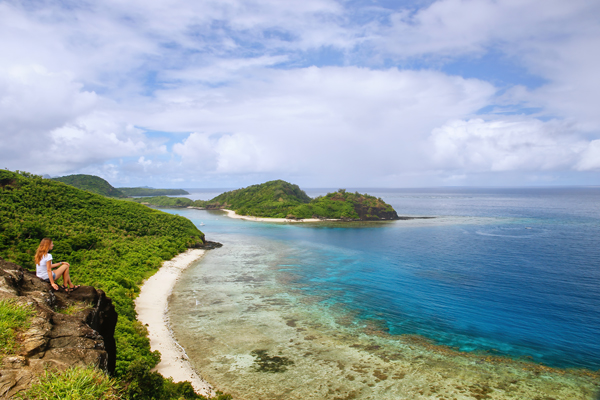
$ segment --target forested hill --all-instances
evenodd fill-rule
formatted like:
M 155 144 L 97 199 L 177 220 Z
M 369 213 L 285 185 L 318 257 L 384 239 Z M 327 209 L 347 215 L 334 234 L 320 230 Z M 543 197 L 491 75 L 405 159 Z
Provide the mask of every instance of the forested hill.
M 108 197 L 121 198 L 128 197 L 123 193 L 111 185 L 107 181 L 97 176 L 81 174 L 76 174 L 52 179 L 75 187 Z
M 226 208 L 234 210 L 242 215 L 269 216 L 284 214 L 289 210 L 298 205 L 309 203 L 312 199 L 297 185 L 291 184 L 282 180 L 275 180 L 260 184 L 254 185 L 241 189 L 226 192 L 205 203 L 205 207 L 210 208 Z
M 208 201 L 192 200 L 179 197 L 158 197 L 139 199 L 135 201 L 161 207 L 203 207 L 209 209 L 230 209 L 241 215 L 265 217 L 303 219 L 310 218 L 374 221 L 399 219 L 396 211 L 381 199 L 367 194 L 353 193 L 342 190 L 312 199 L 296 185 L 280 180 L 275 180 L 241 189 L 226 192 Z
M 156 196 L 179 195 L 186 195 L 190 193 L 182 189 L 158 189 L 142 187 L 121 187 L 117 189 L 127 196 Z
M 89 285 L 104 290 L 112 300 L 119 315 L 115 336 L 117 347 L 116 376 L 133 384 L 126 384 L 131 398 L 149 398 L 140 393 L 145 390 L 156 390 L 173 384 L 150 372 L 159 360 L 159 355 L 150 351 L 146 330 L 136 319 L 133 300 L 142 281 L 158 269 L 163 261 L 171 258 L 190 247 L 201 246 L 204 240 L 204 234 L 185 218 L 155 210 L 133 202 L 109 198 L 75 188 L 56 181 L 29 174 L 0 170 L 0 257 L 29 269 L 34 269 L 33 257 L 42 237 L 51 237 L 55 244 L 52 254 L 55 261 L 70 261 L 72 279 L 77 284 Z M 156 394 L 156 399 L 171 398 Z

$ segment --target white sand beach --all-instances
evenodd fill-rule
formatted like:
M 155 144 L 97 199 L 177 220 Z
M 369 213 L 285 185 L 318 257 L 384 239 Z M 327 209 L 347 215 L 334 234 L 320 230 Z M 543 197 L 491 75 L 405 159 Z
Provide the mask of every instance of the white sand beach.
M 236 214 L 234 210 L 223 209 L 222 211 L 227 212 L 227 216 L 231 218 L 251 221 L 266 222 L 285 222 L 294 223 L 311 222 L 334 221 L 340 221 L 337 219 L 321 219 L 311 218 L 303 219 L 295 220 L 297 219 L 277 218 L 271 218 L 248 216 L 244 216 Z
M 164 376 L 173 378 L 174 382 L 190 381 L 197 393 L 211 398 L 215 394 L 212 386 L 196 373 L 190 364 L 184 350 L 173 338 L 166 319 L 167 301 L 174 285 L 183 270 L 202 257 L 205 251 L 197 249 L 190 249 L 168 261 L 165 261 L 157 273 L 144 282 L 139 295 L 135 301 L 139 321 L 147 327 L 152 351 L 157 350 L 161 353 L 161 362 L 156 366 L 155 370 Z

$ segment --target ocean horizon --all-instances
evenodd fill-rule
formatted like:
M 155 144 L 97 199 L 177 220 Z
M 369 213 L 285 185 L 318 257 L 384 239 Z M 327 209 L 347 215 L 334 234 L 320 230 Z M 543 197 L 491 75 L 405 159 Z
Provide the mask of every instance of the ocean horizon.
M 482 389 L 489 398 L 528 398 L 533 392 L 546 391 L 549 397 L 581 399 L 592 398 L 597 388 L 600 354 L 600 188 L 594 187 L 526 188 L 350 189 L 380 197 L 395 208 L 399 215 L 436 217 L 431 219 L 370 223 L 281 224 L 234 220 L 220 212 L 186 209 L 165 210 L 191 219 L 210 239 L 224 243 L 223 248 L 209 252 L 202 261 L 185 271 L 172 293 L 168 313 L 176 339 L 185 349 L 194 367 L 210 382 L 239 398 L 373 398 L 377 395 L 392 398 L 434 398 L 434 394 L 478 394 Z M 310 197 L 326 194 L 328 189 L 306 189 Z M 219 195 L 207 189 L 191 195 Z

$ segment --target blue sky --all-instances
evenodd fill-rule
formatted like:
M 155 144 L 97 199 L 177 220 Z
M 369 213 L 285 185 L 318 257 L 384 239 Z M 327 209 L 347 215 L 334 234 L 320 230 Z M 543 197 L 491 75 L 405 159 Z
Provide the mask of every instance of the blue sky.
M 305 187 L 367 187 L 600 185 L 600 34 L 600 3 L 587 1 L 525 0 L 354 1 L 317 0 L 289 1 L 261 0 L 49 1 L 0 1 L 0 153 L 1 167 L 57 176 L 79 173 L 98 174 L 116 186 L 193 187 L 238 187 L 274 179 L 285 179 Z

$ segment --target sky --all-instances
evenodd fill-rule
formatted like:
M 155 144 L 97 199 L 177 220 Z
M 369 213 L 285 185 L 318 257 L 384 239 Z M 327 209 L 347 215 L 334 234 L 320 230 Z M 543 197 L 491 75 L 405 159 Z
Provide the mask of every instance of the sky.
M 390 187 L 600 185 L 600 1 L 580 0 L 175 0 L 21 0 L 0 2 L 0 167 L 56 177 L 79 173 L 99 175 L 117 187 L 145 185 L 160 188 L 240 187 L 281 178 L 304 187 Z

